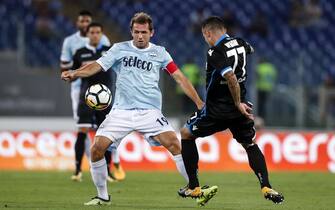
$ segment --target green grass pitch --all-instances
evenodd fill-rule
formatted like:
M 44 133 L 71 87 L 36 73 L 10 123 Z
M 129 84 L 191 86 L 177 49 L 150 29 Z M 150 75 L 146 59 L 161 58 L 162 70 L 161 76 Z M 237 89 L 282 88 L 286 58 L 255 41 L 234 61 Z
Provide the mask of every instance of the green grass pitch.
M 218 185 L 219 190 L 216 196 L 204 207 L 197 207 L 195 200 L 179 198 L 176 193 L 177 189 L 184 185 L 183 179 L 176 173 L 172 172 L 128 172 L 126 180 L 122 182 L 114 183 L 109 183 L 109 191 L 112 196 L 113 206 L 105 207 L 84 207 L 83 203 L 87 201 L 96 194 L 95 188 L 88 173 L 85 173 L 83 182 L 79 183 L 72 182 L 70 179 L 71 172 L 10 172 L 0 171 L 0 209 L 69 209 L 73 210 L 78 209 L 101 209 L 124 210 L 160 210 L 205 209 L 212 210 L 216 209 L 231 210 L 335 210 L 335 174 L 325 173 L 287 173 L 283 172 L 270 174 L 273 186 L 283 192 L 286 201 L 280 205 L 276 205 L 262 197 L 260 191 L 256 178 L 253 173 L 201 173 L 201 184 Z

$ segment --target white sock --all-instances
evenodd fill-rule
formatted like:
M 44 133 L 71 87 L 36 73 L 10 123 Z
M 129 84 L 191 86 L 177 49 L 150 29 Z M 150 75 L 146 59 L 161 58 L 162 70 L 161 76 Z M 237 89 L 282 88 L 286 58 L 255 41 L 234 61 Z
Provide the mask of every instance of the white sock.
M 109 198 L 107 188 L 107 166 L 105 158 L 102 159 L 96 162 L 91 162 L 91 173 L 92 179 L 97 189 L 98 193 L 98 197 L 108 200 Z
M 120 162 L 119 155 L 118 151 L 116 147 L 112 147 L 111 154 L 112 152 L 112 160 L 114 164 L 119 164 Z
M 182 156 L 183 155 L 179 154 L 174 156 L 173 155 L 173 160 L 175 161 L 177 169 L 179 172 L 185 179 L 188 184 L 189 181 L 188 176 L 186 171 Z

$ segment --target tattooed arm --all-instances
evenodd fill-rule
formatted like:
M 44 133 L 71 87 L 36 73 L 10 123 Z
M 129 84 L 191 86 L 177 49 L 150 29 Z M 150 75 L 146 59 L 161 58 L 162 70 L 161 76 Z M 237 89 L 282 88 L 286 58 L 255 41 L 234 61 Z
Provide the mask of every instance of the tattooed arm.
M 253 116 L 251 112 L 252 110 L 253 109 L 246 104 L 245 103 L 241 103 L 240 92 L 240 87 L 238 82 L 236 76 L 233 71 L 230 71 L 224 74 L 224 78 L 226 79 L 231 95 L 234 101 L 235 105 L 242 114 L 251 119 L 253 119 Z

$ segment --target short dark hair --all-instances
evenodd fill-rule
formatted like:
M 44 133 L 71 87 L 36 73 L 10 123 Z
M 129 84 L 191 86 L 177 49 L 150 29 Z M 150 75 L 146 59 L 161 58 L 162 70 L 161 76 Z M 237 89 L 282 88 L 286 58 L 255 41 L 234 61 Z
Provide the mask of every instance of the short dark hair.
M 225 23 L 220 17 L 216 16 L 213 16 L 209 17 L 203 21 L 202 25 L 202 29 L 213 30 L 221 30 L 226 29 L 226 27 Z
M 92 17 L 92 13 L 90 11 L 86 10 L 81 10 L 78 14 L 78 16 L 87 16 Z
M 103 30 L 103 25 L 97 22 L 94 22 L 90 23 L 87 27 L 87 33 L 91 27 L 100 27 L 102 32 Z
M 153 29 L 153 22 L 151 16 L 146 13 L 142 12 L 138 12 L 140 13 L 135 13 L 131 20 L 130 25 L 130 29 L 132 30 L 134 23 L 143 24 L 144 24 L 148 23 L 149 27 L 149 30 L 152 31 Z

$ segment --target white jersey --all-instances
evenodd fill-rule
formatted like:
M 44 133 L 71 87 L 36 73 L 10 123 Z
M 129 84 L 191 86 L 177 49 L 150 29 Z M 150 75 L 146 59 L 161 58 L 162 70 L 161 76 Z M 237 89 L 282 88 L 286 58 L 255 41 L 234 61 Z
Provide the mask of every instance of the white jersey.
M 144 49 L 140 49 L 134 46 L 132 41 L 127 41 L 114 44 L 97 62 L 105 72 L 106 71 L 111 68 L 117 73 L 116 85 L 116 89 L 113 109 L 121 109 L 125 110 L 134 109 L 156 109 L 161 110 L 162 100 L 161 92 L 159 86 L 159 79 L 160 71 L 167 69 L 169 63 L 173 63 L 174 64 L 170 54 L 166 51 L 164 47 L 149 43 L 148 47 Z
M 61 62 L 69 62 L 68 66 L 69 66 L 70 69 L 72 66 L 73 57 L 76 51 L 81 48 L 85 47 L 86 44 L 89 43 L 89 39 L 90 38 L 81 36 L 79 31 L 65 38 L 62 47 L 61 55 L 60 58 Z M 111 45 L 109 40 L 104 34 L 101 39 L 100 44 L 107 46 Z M 82 80 L 78 79 L 77 80 L 71 83 L 71 88 L 80 88 L 81 81 Z

